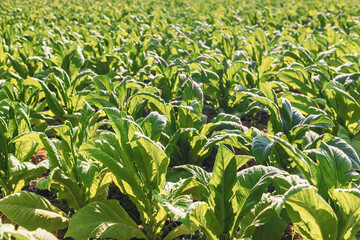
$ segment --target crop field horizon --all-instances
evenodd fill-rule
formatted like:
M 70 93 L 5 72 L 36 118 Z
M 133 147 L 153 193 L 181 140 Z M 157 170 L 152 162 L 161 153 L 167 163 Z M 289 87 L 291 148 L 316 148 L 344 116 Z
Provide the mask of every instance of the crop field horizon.
M 353 240 L 360 238 L 360 1 L 282 0 L 255 1 L 217 0 L 133 0 L 64 0 L 2 0 L 0 4 L 0 240 L 112 239 L 129 240 Z

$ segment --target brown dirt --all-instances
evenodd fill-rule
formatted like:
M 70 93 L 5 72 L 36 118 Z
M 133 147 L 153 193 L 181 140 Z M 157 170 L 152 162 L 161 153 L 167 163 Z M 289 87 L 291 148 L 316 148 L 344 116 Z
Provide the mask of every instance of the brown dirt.
M 209 109 L 204 109 L 203 112 L 203 114 L 207 116 L 207 123 L 209 123 L 218 115 L 215 110 L 208 108 Z
M 44 149 L 42 149 L 40 150 L 31 157 L 32 162 L 33 164 L 37 164 L 46 159 L 47 159 L 46 152 L 46 150 Z
M 257 114 L 256 113 L 255 117 L 249 118 L 251 117 L 245 117 L 241 120 L 243 125 L 249 128 L 253 126 L 254 127 L 258 129 L 263 133 L 267 133 L 267 123 L 269 119 L 269 115 L 265 113 L 262 112 Z
M 298 240 L 303 239 L 302 237 L 297 231 L 293 225 L 291 221 L 290 221 L 285 230 L 283 236 L 281 240 Z

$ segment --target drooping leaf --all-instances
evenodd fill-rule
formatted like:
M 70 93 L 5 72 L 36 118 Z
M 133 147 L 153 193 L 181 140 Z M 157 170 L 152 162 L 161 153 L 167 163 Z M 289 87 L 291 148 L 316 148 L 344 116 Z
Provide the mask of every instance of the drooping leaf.
M 274 147 L 275 143 L 275 141 L 272 141 L 267 138 L 266 137 L 261 135 L 257 135 L 253 140 L 252 152 L 256 159 L 259 164 L 263 164 L 264 162 L 268 157 Z
M 17 193 L 10 195 L 0 200 L 0 211 L 8 218 L 13 222 L 33 231 L 40 227 L 46 230 L 50 231 L 54 231 L 58 229 L 66 228 L 69 222 L 69 217 L 63 212 L 59 209 L 52 205 L 48 200 L 41 196 L 31 192 L 23 191 Z
M 355 235 L 360 229 L 360 210 L 359 206 L 360 202 L 360 191 L 357 189 L 334 189 L 330 194 L 331 197 L 335 202 L 338 208 L 337 215 L 339 223 L 339 230 L 337 239 L 352 240 L 356 239 Z
M 103 201 L 93 202 L 80 209 L 72 218 L 67 231 L 65 237 L 72 237 L 76 239 L 97 238 L 109 238 L 120 239 L 143 238 L 147 239 L 135 222 L 134 222 L 116 200 L 105 200 Z
M 324 199 L 319 196 L 316 189 L 312 187 L 304 185 L 299 185 L 290 189 L 285 195 L 285 204 L 287 213 L 296 229 L 304 239 L 311 239 L 328 240 L 337 239 L 338 231 L 337 224 L 338 226 L 338 220 L 333 210 Z

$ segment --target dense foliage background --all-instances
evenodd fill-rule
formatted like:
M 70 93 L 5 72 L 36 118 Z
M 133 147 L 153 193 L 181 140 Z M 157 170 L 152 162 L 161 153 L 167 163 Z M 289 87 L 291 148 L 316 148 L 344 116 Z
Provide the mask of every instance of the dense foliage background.
M 158 1 L 2 0 L 0 8 L 0 239 L 85 239 L 89 238 L 132 239 L 275 239 L 355 240 L 359 238 L 360 224 L 360 94 L 360 2 L 327 0 L 270 1 L 192 0 Z

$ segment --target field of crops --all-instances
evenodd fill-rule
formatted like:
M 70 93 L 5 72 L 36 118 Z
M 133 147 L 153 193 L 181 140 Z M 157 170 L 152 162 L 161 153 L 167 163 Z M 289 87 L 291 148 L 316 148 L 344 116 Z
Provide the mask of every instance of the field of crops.
M 175 239 L 242 240 L 354 240 L 360 238 L 360 1 L 311 0 L 242 1 L 224 0 L 151 0 L 147 1 L 103 0 L 0 0 L 0 239 L 41 240 L 66 239 L 127 239 L 170 240 Z

